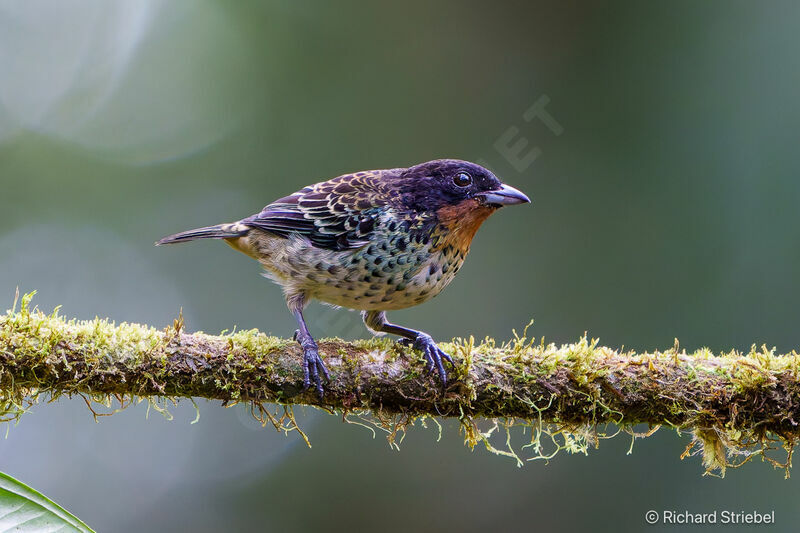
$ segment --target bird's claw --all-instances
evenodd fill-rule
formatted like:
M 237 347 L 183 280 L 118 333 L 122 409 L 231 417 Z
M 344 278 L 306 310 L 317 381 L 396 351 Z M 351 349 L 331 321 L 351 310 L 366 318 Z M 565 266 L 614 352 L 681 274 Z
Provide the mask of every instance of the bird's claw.
M 321 399 L 324 394 L 320 372 L 327 383 L 330 381 L 329 373 L 322 359 L 319 355 L 317 348 L 304 348 L 303 368 L 304 374 L 304 383 L 303 390 L 307 390 L 311 385 L 312 378 L 318 395 Z
M 324 391 L 319 373 L 323 375 L 326 382 L 330 381 L 329 373 L 322 359 L 319 354 L 317 344 L 309 337 L 304 337 L 300 331 L 295 332 L 295 338 L 300 343 L 304 353 L 303 360 L 304 383 L 303 390 L 307 390 L 311 385 L 312 378 L 315 385 L 315 388 L 320 399 L 324 396 Z
M 414 340 L 405 339 L 400 342 L 406 345 L 410 344 L 415 349 L 421 351 L 428 363 L 427 370 L 429 374 L 436 368 L 443 386 L 447 386 L 447 375 L 442 361 L 445 360 L 455 367 L 455 364 L 451 356 L 442 350 L 435 342 L 430 335 L 420 332 Z

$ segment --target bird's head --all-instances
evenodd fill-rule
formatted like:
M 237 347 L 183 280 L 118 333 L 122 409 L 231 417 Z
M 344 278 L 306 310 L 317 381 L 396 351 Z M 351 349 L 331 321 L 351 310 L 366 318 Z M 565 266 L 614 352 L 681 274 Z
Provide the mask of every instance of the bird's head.
M 440 224 L 452 232 L 467 246 L 477 230 L 485 219 L 499 208 L 508 205 L 529 203 L 530 199 L 523 193 L 515 188 L 502 183 L 491 171 L 479 165 L 466 161 L 451 159 L 443 159 L 426 162 L 407 168 L 399 174 L 397 182 L 398 199 L 406 209 L 420 213 L 435 214 Z
M 400 176 L 399 182 L 403 202 L 410 207 L 422 211 L 437 212 L 443 208 L 468 205 L 475 208 L 496 209 L 505 205 L 529 203 L 530 199 L 525 194 L 513 187 L 504 184 L 489 170 L 479 165 L 466 161 L 451 159 L 443 159 L 426 162 L 407 168 Z

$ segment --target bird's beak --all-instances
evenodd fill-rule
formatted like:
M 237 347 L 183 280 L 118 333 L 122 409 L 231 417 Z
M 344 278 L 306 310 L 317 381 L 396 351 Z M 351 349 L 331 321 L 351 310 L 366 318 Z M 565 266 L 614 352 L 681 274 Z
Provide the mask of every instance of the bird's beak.
M 511 205 L 525 203 L 530 203 L 531 201 L 526 195 L 517 189 L 508 185 L 503 184 L 500 188 L 492 191 L 484 192 L 480 194 L 488 204 L 503 205 Z

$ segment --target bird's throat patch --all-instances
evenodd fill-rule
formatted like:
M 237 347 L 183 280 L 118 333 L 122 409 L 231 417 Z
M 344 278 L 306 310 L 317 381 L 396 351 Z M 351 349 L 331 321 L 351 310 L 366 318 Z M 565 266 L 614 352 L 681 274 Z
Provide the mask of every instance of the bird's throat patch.
M 496 209 L 482 204 L 478 200 L 472 199 L 466 199 L 455 205 L 450 205 L 439 209 L 437 213 L 440 224 L 447 229 L 442 244 L 451 245 L 460 250 L 468 250 L 471 242 L 481 225 Z

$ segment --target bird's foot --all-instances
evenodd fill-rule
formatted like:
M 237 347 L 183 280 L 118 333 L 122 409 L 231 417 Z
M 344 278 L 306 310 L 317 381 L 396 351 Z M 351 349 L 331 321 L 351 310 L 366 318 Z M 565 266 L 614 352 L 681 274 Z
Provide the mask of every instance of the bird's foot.
M 295 338 L 300 344 L 304 352 L 303 362 L 304 380 L 303 390 L 307 390 L 311 385 L 312 379 L 317 393 L 320 399 L 323 397 L 324 393 L 321 376 L 322 375 L 327 383 L 330 381 L 329 373 L 322 359 L 319 354 L 317 344 L 310 338 L 304 338 L 295 331 Z
M 304 359 L 303 363 L 304 377 L 304 391 L 309 388 L 313 379 L 318 396 L 322 398 L 324 394 L 324 390 L 321 381 L 320 373 L 323 376 L 326 382 L 330 381 L 329 373 L 323 361 L 319 355 L 317 348 L 313 349 L 304 349 Z
M 447 374 L 443 364 L 443 360 L 447 361 L 455 368 L 455 364 L 452 358 L 438 346 L 431 336 L 423 332 L 419 332 L 415 339 L 403 339 L 398 342 L 404 345 L 410 345 L 415 349 L 421 351 L 428 363 L 427 369 L 429 374 L 436 368 L 443 386 L 447 386 Z

